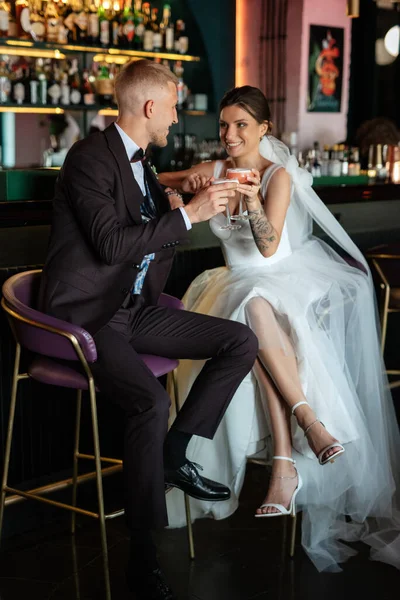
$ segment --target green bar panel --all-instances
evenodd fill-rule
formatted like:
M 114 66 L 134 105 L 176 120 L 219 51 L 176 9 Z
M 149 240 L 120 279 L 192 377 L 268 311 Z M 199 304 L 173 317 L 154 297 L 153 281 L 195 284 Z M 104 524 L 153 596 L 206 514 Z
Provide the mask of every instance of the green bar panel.
M 0 171 L 0 202 L 8 202 L 26 200 L 51 200 L 54 195 L 54 188 L 59 169 L 37 169 L 23 170 L 16 169 L 14 170 L 6 170 Z
M 360 175 L 358 176 L 338 176 L 340 177 L 327 176 L 315 177 L 313 181 L 313 187 L 324 186 L 330 186 L 353 185 L 364 185 L 369 183 L 368 175 Z

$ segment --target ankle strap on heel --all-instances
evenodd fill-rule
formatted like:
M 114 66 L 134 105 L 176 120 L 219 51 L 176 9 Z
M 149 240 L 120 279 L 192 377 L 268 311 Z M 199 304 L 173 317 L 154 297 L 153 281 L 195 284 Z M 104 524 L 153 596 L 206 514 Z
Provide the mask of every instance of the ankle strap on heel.
M 294 415 L 295 411 L 299 406 L 304 405 L 308 405 L 310 404 L 306 401 L 300 401 L 293 406 L 291 410 L 291 414 Z
M 296 461 L 293 459 L 289 457 L 279 456 L 273 456 L 272 459 L 275 460 L 283 460 L 293 463 L 291 464 L 296 464 Z

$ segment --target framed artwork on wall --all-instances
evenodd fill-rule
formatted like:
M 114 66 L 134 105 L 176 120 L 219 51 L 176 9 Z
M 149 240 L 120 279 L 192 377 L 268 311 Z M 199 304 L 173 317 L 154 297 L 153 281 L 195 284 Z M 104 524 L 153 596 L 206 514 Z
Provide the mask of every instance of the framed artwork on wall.
M 308 85 L 307 112 L 340 112 L 341 108 L 342 85 L 343 73 L 343 59 L 344 29 L 342 28 L 310 24 L 308 74 Z

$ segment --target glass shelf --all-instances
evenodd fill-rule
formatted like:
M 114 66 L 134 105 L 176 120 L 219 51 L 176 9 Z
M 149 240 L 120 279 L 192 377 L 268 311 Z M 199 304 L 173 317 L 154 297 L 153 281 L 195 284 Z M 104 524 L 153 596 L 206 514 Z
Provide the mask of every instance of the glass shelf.
M 62 59 L 65 58 L 65 52 L 70 53 L 96 53 L 107 54 L 111 56 L 126 56 L 139 59 L 142 58 L 157 58 L 171 60 L 179 60 L 189 62 L 198 62 L 202 59 L 200 57 L 183 54 L 163 52 L 153 52 L 139 51 L 115 47 L 87 46 L 76 44 L 52 44 L 44 42 L 36 42 L 28 40 L 24 40 L 8 38 L 0 38 L 0 54 L 4 54 Z
M 38 113 L 41 114 L 62 114 L 66 111 L 97 112 L 101 115 L 108 116 L 118 116 L 118 110 L 115 106 L 111 107 L 97 104 L 91 105 L 84 105 L 80 104 L 70 105 L 42 105 L 14 104 L 8 103 L 6 104 L 0 104 L 0 113 L 4 112 L 32 114 Z M 178 115 L 181 114 L 189 116 L 205 116 L 208 112 L 201 110 L 184 110 L 178 111 Z

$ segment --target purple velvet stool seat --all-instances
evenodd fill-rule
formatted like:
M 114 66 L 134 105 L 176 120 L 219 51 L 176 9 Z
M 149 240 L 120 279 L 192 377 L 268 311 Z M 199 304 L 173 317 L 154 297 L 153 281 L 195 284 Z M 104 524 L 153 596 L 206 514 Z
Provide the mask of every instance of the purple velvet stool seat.
M 0 501 L 0 537 L 2 526 L 5 506 L 17 497 L 30 498 L 72 511 L 72 533 L 75 533 L 75 515 L 79 513 L 99 519 L 104 563 L 105 593 L 106 600 L 111 600 L 111 593 L 108 566 L 108 555 L 105 522 L 107 518 L 112 518 L 123 514 L 123 510 L 106 515 L 104 511 L 102 480 L 102 476 L 117 472 L 123 468 L 121 459 L 102 457 L 100 453 L 96 399 L 96 388 L 89 365 L 97 360 L 97 355 L 95 343 L 91 335 L 82 328 L 47 315 L 37 310 L 36 305 L 40 283 L 41 270 L 20 273 L 11 277 L 4 283 L 1 305 L 6 312 L 16 341 L 16 352 L 10 409 Z M 56 482 L 38 489 L 22 491 L 8 486 L 8 476 L 18 384 L 19 380 L 31 378 L 43 383 L 77 390 L 76 428 L 73 455 L 73 477 L 68 481 Z M 93 455 L 82 454 L 79 450 L 82 390 L 88 391 L 91 409 L 94 451 Z M 98 512 L 90 512 L 77 506 L 77 488 L 79 481 L 86 481 L 91 478 L 96 480 L 98 501 Z M 153 355 L 141 355 L 142 359 L 156 377 L 173 373 L 179 363 L 178 361 Z M 67 486 L 72 486 L 72 501 L 70 505 L 52 500 L 44 496 L 49 492 Z M 20 372 L 21 349 L 31 350 L 36 356 L 25 373 Z M 185 503 L 188 531 L 190 557 L 194 559 L 194 549 L 190 515 L 189 499 L 185 494 Z M 92 460 L 95 464 L 95 472 L 78 476 L 78 459 Z M 182 310 L 183 304 L 176 298 L 163 294 L 158 304 Z M 177 410 L 178 404 L 177 389 L 173 377 Z M 102 462 L 110 466 L 101 468 Z

